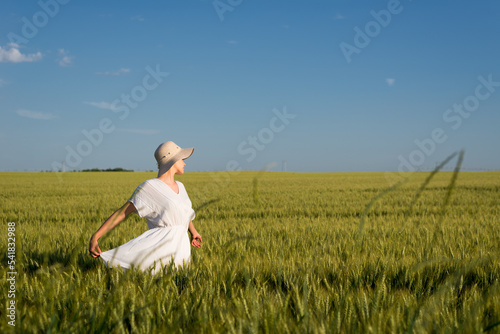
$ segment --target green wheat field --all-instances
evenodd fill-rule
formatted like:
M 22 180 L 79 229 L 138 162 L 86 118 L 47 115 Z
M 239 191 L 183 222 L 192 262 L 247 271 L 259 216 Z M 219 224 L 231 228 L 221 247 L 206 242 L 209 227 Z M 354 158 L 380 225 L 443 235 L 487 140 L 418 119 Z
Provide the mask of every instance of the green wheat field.
M 0 332 L 41 333 L 402 333 L 500 333 L 500 172 L 440 172 L 433 174 L 423 172 L 408 174 L 406 182 L 397 184 L 401 176 L 382 173 L 320 173 L 243 172 L 187 173 L 177 178 L 184 183 L 197 213 L 194 223 L 204 240 L 202 249 L 193 249 L 191 266 L 178 271 L 167 267 L 162 275 L 153 276 L 148 272 L 111 270 L 88 254 L 89 238 L 105 220 L 128 199 L 138 185 L 156 174 L 135 172 L 9 173 L 0 173 L 2 274 L 1 287 Z M 147 229 L 146 221 L 134 214 L 99 242 L 103 252 L 124 243 Z M 15 222 L 15 298 L 8 298 L 10 282 L 5 279 L 8 271 L 8 222 Z M 12 299 L 16 304 L 15 328 L 9 324 L 7 306 Z

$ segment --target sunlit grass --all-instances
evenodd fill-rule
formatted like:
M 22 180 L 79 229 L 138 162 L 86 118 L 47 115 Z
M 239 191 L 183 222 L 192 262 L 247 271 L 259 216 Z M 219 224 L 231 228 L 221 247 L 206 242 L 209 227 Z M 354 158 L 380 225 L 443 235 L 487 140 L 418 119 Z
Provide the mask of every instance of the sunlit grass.
M 439 172 L 421 189 L 430 173 L 414 173 L 407 181 L 380 197 L 367 209 L 368 204 L 390 187 L 383 173 L 353 173 L 307 174 L 268 172 L 234 173 L 187 173 L 179 178 L 185 185 L 197 212 L 195 224 L 204 241 L 202 249 L 192 249 L 192 266 L 177 271 L 167 268 L 164 275 L 155 276 L 136 271 L 107 270 L 101 262 L 90 257 L 87 249 L 90 236 L 113 212 L 123 204 L 142 181 L 155 177 L 155 173 L 65 173 L 60 183 L 55 173 L 0 173 L 1 199 L 0 216 L 4 230 L 0 243 L 5 250 L 7 240 L 7 221 L 16 222 L 17 315 L 16 332 L 101 332 L 168 333 L 191 332 L 208 333 L 231 332 L 295 333 L 362 332 L 498 332 L 500 317 L 500 172 L 458 173 L 444 213 L 442 209 L 454 172 Z M 148 229 L 145 221 L 134 215 L 99 242 L 103 251 L 124 243 Z M 13 331 L 3 315 L 0 332 Z M 5 273 L 7 260 L 5 252 L 0 267 Z M 6 280 L 1 280 L 2 292 L 8 289 Z M 6 305 L 8 294 L 2 293 L 2 305 Z M 365 219 L 360 237 L 360 220 Z

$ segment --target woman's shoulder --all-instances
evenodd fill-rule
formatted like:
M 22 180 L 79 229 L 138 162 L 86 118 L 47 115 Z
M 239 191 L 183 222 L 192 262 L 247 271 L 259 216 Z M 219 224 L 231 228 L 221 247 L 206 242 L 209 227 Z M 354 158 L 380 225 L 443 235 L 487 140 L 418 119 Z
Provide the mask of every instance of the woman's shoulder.
M 165 194 L 165 188 L 161 180 L 156 178 L 146 180 L 139 185 L 135 190 L 132 195 L 130 199 L 138 198 L 142 200 L 150 201 L 160 197 Z
M 137 188 L 144 188 L 152 186 L 153 184 L 157 182 L 158 179 L 152 178 L 154 179 L 149 179 L 142 182 Z
M 140 191 L 148 191 L 153 188 L 154 188 L 154 183 L 155 185 L 157 179 L 152 178 L 154 179 L 149 179 L 144 181 L 135 189 L 134 194 L 135 195 Z

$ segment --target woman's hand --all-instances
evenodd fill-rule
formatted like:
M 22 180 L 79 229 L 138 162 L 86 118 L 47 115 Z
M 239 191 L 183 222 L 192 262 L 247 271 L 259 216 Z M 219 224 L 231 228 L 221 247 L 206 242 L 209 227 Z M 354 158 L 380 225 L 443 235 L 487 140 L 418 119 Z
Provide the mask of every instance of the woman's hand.
M 202 239 L 200 234 L 197 231 L 194 226 L 192 220 L 189 224 L 189 225 L 188 229 L 191 235 L 191 245 L 194 247 L 200 248 L 202 243 Z
M 99 247 L 97 239 L 93 238 L 95 237 L 93 235 L 90 240 L 89 247 L 89 251 L 92 257 L 96 258 L 99 257 L 102 252 Z
M 197 232 L 195 232 L 191 234 L 191 245 L 194 247 L 200 248 L 202 245 L 202 239 L 201 235 Z

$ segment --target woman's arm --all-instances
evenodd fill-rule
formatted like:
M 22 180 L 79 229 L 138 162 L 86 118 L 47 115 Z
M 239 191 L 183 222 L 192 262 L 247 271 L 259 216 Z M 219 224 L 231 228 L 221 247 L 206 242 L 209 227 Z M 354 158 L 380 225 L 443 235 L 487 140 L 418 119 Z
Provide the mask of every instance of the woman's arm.
M 89 245 L 89 251 L 91 255 L 95 258 L 99 256 L 101 252 L 98 244 L 98 240 L 124 220 L 128 215 L 136 210 L 135 206 L 131 202 L 127 202 L 127 203 L 117 210 L 106 220 L 92 237 L 91 237 Z
M 200 248 L 201 247 L 202 239 L 201 235 L 197 232 L 194 226 L 192 220 L 189 224 L 189 231 L 191 235 L 191 245 L 194 247 Z

